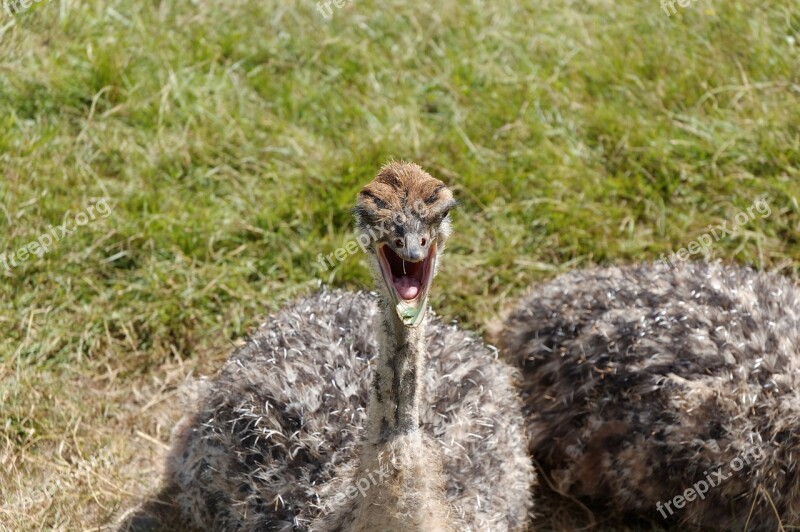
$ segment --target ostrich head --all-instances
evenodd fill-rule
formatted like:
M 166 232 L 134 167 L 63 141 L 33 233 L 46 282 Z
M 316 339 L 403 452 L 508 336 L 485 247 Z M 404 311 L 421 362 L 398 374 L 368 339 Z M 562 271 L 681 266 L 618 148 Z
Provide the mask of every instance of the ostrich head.
M 457 205 L 450 190 L 444 184 L 413 163 L 394 162 L 384 166 L 373 181 L 361 189 L 354 212 L 360 234 L 360 242 L 368 241 L 368 259 L 377 284 L 384 300 L 394 306 L 399 318 L 406 327 L 416 327 L 424 318 L 429 290 L 436 271 L 438 257 L 442 254 L 450 231 L 449 211 Z

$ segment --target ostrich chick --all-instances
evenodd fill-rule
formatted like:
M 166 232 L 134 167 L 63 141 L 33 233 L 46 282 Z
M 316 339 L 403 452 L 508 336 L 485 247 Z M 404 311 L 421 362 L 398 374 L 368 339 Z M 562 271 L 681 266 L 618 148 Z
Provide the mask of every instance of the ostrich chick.
M 368 256 L 379 294 L 327 291 L 297 301 L 270 318 L 243 346 L 235 351 L 216 377 L 209 382 L 196 409 L 176 427 L 162 491 L 127 519 L 122 528 L 140 529 L 163 527 L 197 530 L 354 530 L 358 531 L 525 530 L 531 505 L 532 470 L 522 427 L 521 405 L 511 382 L 516 374 L 474 336 L 427 315 L 427 298 L 450 231 L 449 211 L 456 204 L 449 188 L 414 164 L 390 163 L 359 194 L 355 214 L 360 232 L 369 237 Z
M 800 525 L 800 473 L 797 462 L 800 452 L 800 290 L 785 278 L 738 267 L 690 262 L 673 268 L 663 264 L 574 271 L 535 288 L 508 317 L 496 338 L 504 356 L 523 371 L 522 389 L 531 453 L 556 491 L 581 501 L 607 524 L 645 520 L 661 524 L 721 529 L 776 530 L 779 520 L 785 525 Z

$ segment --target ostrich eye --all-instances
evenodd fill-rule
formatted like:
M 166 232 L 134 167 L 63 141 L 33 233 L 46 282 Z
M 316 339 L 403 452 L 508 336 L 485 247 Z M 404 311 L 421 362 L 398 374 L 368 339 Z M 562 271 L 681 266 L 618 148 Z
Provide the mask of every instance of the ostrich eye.
M 450 208 L 447 208 L 442 211 L 436 214 L 431 221 L 431 225 L 438 227 L 447 217 L 450 211 Z

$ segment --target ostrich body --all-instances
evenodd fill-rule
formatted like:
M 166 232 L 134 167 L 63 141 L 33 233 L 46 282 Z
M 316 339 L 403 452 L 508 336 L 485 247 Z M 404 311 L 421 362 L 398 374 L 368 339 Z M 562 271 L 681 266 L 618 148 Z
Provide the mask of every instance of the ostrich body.
M 606 524 L 645 519 L 663 525 L 693 525 L 720 530 L 777 530 L 779 516 L 783 524 L 800 524 L 800 479 L 797 462 L 800 453 L 800 290 L 784 278 L 737 267 L 690 262 L 673 268 L 661 264 L 571 272 L 534 289 L 506 319 L 497 339 L 505 358 L 523 370 L 522 388 L 530 450 L 554 489 L 581 501 Z
M 294 302 L 270 318 L 247 342 L 235 351 L 216 377 L 206 383 L 197 409 L 175 427 L 163 488 L 158 497 L 142 507 L 122 525 L 127 529 L 167 527 L 194 530 L 352 530 L 364 531 L 525 530 L 531 503 L 533 475 L 522 426 L 521 405 L 511 382 L 516 374 L 474 336 L 426 315 L 428 292 L 449 231 L 449 209 L 455 205 L 450 190 L 414 164 L 392 162 L 361 192 L 355 212 L 360 231 L 374 235 L 367 251 L 379 294 L 326 291 Z

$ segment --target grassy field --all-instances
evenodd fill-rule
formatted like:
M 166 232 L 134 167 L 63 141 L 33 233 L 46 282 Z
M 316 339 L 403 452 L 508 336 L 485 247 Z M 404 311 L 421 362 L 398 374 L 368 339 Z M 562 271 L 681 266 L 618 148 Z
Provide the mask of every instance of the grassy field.
M 157 484 L 161 460 L 187 377 L 212 373 L 237 341 L 284 301 L 326 285 L 369 289 L 368 271 L 357 254 L 324 273 L 316 261 L 353 237 L 350 209 L 357 191 L 390 158 L 412 159 L 454 187 L 462 205 L 432 305 L 441 314 L 479 332 L 529 284 L 573 268 L 652 259 L 683 247 L 763 198 L 771 209 L 710 246 L 707 255 L 799 277 L 800 262 L 800 6 L 783 1 L 694 2 L 668 17 L 656 0 L 522 1 L 443 0 L 436 2 L 354 0 L 324 19 L 312 1 L 46 0 L 16 14 L 0 11 L 0 394 L 0 530 L 84 530 L 100 528 Z

